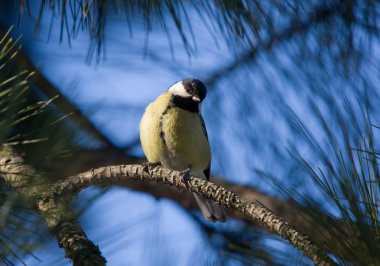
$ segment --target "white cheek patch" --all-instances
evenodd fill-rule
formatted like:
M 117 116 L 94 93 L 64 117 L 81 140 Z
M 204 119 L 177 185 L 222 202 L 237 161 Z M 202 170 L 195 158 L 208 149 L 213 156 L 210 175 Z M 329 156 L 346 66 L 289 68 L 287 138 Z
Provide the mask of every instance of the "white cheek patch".
M 183 85 L 181 80 L 170 87 L 169 90 L 172 94 L 177 96 L 186 97 L 184 98 L 192 97 L 186 90 Z

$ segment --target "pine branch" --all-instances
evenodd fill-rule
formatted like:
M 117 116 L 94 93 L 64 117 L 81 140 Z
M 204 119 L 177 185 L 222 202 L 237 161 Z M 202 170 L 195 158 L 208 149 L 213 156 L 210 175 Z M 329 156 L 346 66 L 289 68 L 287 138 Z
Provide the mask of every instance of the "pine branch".
M 89 240 L 66 202 L 62 201 L 62 198 L 54 199 L 44 194 L 44 196 L 38 203 L 38 208 L 41 215 L 51 231 L 57 238 L 59 246 L 65 250 L 66 257 L 71 259 L 74 265 L 86 265 L 90 266 L 105 265 L 107 260 L 102 256 L 98 246 L 94 244 L 91 240 Z
M 350 239 L 346 226 L 340 219 L 334 219 L 327 215 L 321 217 L 328 225 L 341 235 L 347 236 L 341 241 L 333 241 L 337 238 L 331 232 L 319 224 L 314 223 L 308 212 L 303 210 L 288 200 L 283 199 L 263 193 L 251 186 L 228 182 L 225 177 L 212 176 L 211 180 L 216 184 L 234 192 L 238 195 L 252 202 L 256 202 L 264 206 L 293 225 L 302 232 L 306 234 L 326 252 L 331 253 L 346 254 L 345 257 L 349 257 L 350 254 L 345 253 L 347 241 Z M 82 160 L 71 160 L 65 161 L 63 159 L 53 168 L 64 176 L 70 176 L 85 171 L 86 169 L 97 168 L 109 165 L 128 164 L 140 164 L 146 162 L 143 158 L 135 157 L 125 154 L 121 154 L 111 147 L 106 149 L 94 150 L 82 150 L 78 155 Z M 139 182 L 133 179 L 124 179 L 114 184 L 121 187 L 149 194 L 158 199 L 165 198 L 174 201 L 186 209 L 191 210 L 198 210 L 198 206 L 192 194 L 187 191 L 180 191 L 172 187 L 161 184 L 143 182 Z M 257 225 L 241 214 L 232 210 L 227 210 L 228 217 L 243 221 L 253 226 Z M 70 167 L 65 166 L 70 165 Z
M 63 180 L 51 185 L 40 177 L 36 180 L 37 175 L 31 167 L 24 165 L 22 158 L 9 146 L 3 146 L 0 156 L 0 171 L 3 178 L 13 187 L 29 199 L 35 205 L 51 231 L 56 236 L 59 243 L 65 250 L 66 256 L 73 260 L 74 265 L 105 265 L 105 260 L 97 248 L 87 237 L 68 208 L 67 205 L 71 198 L 82 189 L 91 185 L 102 183 L 109 185 L 124 179 L 132 179 L 141 180 L 146 182 L 153 181 L 160 183 L 168 184 L 187 191 L 199 193 L 216 201 L 223 205 L 241 213 L 250 220 L 261 225 L 270 231 L 286 239 L 293 245 L 298 248 L 317 265 L 329 265 L 333 264 L 325 254 L 306 236 L 300 233 L 296 229 L 266 208 L 253 203 L 220 186 L 207 181 L 194 177 L 187 183 L 182 182 L 182 173 L 162 168 L 143 165 L 123 165 L 102 167 L 85 172 Z
M 2 177 L 14 188 L 29 199 L 35 205 L 51 231 L 56 237 L 61 247 L 65 249 L 66 256 L 73 260 L 74 264 L 87 262 L 91 265 L 100 265 L 104 259 L 101 255 L 99 250 L 86 236 L 67 206 L 70 199 L 82 189 L 92 185 L 111 185 L 129 182 L 127 186 L 134 189 L 147 191 L 158 197 L 165 197 L 174 198 L 178 196 L 179 202 L 188 207 L 195 209 L 196 205 L 189 193 L 189 197 L 185 197 L 172 188 L 152 183 L 152 182 L 171 185 L 186 191 L 200 193 L 219 202 L 224 206 L 230 208 L 229 214 L 233 217 L 245 220 L 262 227 L 286 239 L 319 265 L 326 265 L 331 264 L 323 251 L 318 247 L 306 236 L 301 233 L 267 208 L 253 202 L 259 201 L 271 207 L 281 208 L 283 204 L 280 199 L 276 204 L 274 199 L 258 193 L 246 186 L 232 185 L 219 180 L 219 182 L 247 197 L 250 201 L 239 196 L 224 187 L 193 177 L 190 183 L 183 183 L 180 173 L 157 167 L 149 167 L 142 165 L 122 165 L 97 168 L 63 180 L 51 185 L 48 180 L 41 179 L 30 166 L 24 164 L 23 158 L 16 153 L 10 146 L 4 146 L 0 153 L 0 172 Z M 296 216 L 293 207 L 289 203 L 289 209 L 285 208 L 285 212 L 289 212 L 288 217 Z M 302 218 L 297 222 L 302 224 Z M 134 180 L 144 182 L 130 182 Z M 315 231 L 311 229 L 309 233 Z
M 190 182 L 183 182 L 183 177 L 180 172 L 174 171 L 157 166 L 141 165 L 118 165 L 98 168 L 65 179 L 51 187 L 47 193 L 49 198 L 58 198 L 64 195 L 68 200 L 82 189 L 95 184 L 105 183 L 108 186 L 121 180 L 133 179 L 148 182 L 154 182 L 166 184 L 188 191 L 198 193 L 212 199 L 225 207 L 230 208 L 244 215 L 250 220 L 265 228 L 270 232 L 275 234 L 289 241 L 291 244 L 299 249 L 317 265 L 332 265 L 334 264 L 321 249 L 312 242 L 309 237 L 299 232 L 292 226 L 266 208 L 247 200 L 224 188 L 206 180 L 200 179 L 192 176 Z
M 25 165 L 22 157 L 18 155 L 12 147 L 4 145 L 0 151 L 0 176 L 13 188 L 25 197 L 31 205 L 35 207 L 46 223 L 49 229 L 56 237 L 60 247 L 64 248 L 67 257 L 71 259 L 74 265 L 105 265 L 106 261 L 102 256 L 98 246 L 94 245 L 87 237 L 85 233 L 80 226 L 75 217 L 62 197 L 52 197 L 49 189 L 50 185 L 49 181 L 45 178 L 38 175 L 32 167 Z
M 305 234 L 310 234 L 310 238 L 316 243 L 325 251 L 331 253 L 345 254 L 345 245 L 349 238 L 346 226 L 341 220 L 334 219 L 326 215 L 320 218 L 327 222 L 325 223 L 330 225 L 330 229 L 333 227 L 336 231 L 340 231 L 341 235 L 346 235 L 347 237 L 339 241 L 334 241 L 335 237 L 330 231 L 320 225 L 315 223 L 308 213 L 298 207 L 290 201 L 279 198 L 274 196 L 268 195 L 258 191 L 253 187 L 227 182 L 223 178 L 212 176 L 211 178 L 212 182 L 229 190 L 246 199 L 251 202 L 255 202 L 259 205 L 263 206 L 293 225 L 300 231 Z M 146 193 L 158 199 L 166 198 L 176 202 L 184 208 L 190 210 L 198 210 L 198 206 L 192 194 L 187 191 L 180 191 L 172 187 L 160 184 L 153 183 L 139 182 L 133 179 L 127 180 L 123 179 L 116 183 L 116 185 L 136 191 Z M 226 209 L 227 216 L 239 220 L 243 221 L 252 226 L 258 225 L 242 214 L 231 209 Z M 349 258 L 349 253 L 345 255 Z

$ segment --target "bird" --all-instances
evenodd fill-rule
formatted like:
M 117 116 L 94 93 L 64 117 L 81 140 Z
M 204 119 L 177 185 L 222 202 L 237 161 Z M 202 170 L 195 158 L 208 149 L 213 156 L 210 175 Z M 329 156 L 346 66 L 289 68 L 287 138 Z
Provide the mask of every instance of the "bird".
M 175 83 L 148 105 L 141 119 L 139 127 L 140 131 L 140 139 L 143 151 L 149 163 L 156 164 L 160 164 L 165 168 L 182 172 L 200 178 L 210 180 L 211 155 L 211 151 L 204 120 L 201 114 L 201 105 L 207 94 L 206 86 L 200 80 L 193 78 L 186 78 Z M 212 222 L 218 221 L 223 222 L 226 220 L 226 215 L 222 206 L 216 202 L 201 195 L 193 193 L 203 216 L 207 221 Z

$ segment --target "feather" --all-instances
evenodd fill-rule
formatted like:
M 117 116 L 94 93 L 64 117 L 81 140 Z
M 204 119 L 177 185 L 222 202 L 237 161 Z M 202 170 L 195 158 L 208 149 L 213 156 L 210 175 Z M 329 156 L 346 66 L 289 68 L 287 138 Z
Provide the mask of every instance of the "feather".
M 154 163 L 159 162 L 166 168 L 179 171 L 183 171 L 189 168 L 191 175 L 208 180 L 210 175 L 211 153 L 207 132 L 203 118 L 199 113 L 176 105 L 173 97 L 169 91 L 162 94 L 152 103 L 147 107 L 140 123 L 140 137 L 143 150 L 149 162 Z M 223 208 L 217 203 L 198 194 L 193 194 L 196 200 L 204 217 L 210 222 L 221 221 L 225 221 L 226 217 Z

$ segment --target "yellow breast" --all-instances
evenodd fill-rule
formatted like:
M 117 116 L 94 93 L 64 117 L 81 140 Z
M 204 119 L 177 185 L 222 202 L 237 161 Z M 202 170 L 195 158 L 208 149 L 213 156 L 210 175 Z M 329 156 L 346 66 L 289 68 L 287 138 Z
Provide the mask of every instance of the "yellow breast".
M 202 171 L 209 166 L 211 159 L 211 153 L 209 144 L 204 132 L 199 114 L 191 112 L 172 106 L 167 108 L 170 104 L 171 95 L 168 93 L 164 93 L 157 98 L 154 102 L 147 107 L 140 124 L 140 138 L 144 152 L 149 162 L 160 162 L 165 166 L 177 170 L 183 170 L 189 167 L 194 171 Z
M 160 137 L 160 120 L 162 115 L 169 103 L 171 96 L 167 93 L 163 93 L 153 102 L 147 107 L 142 118 L 140 122 L 140 139 L 142 146 L 142 148 L 149 162 L 161 162 L 161 158 L 166 148 L 164 147 Z
M 194 113 L 178 108 L 171 108 L 164 117 L 162 125 L 165 136 L 165 140 L 167 148 L 172 158 L 172 159 L 179 168 L 185 169 L 190 167 L 194 171 L 203 171 L 209 166 L 211 158 L 210 146 L 203 130 L 201 119 L 198 113 Z

